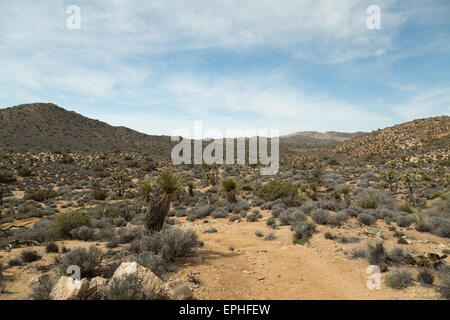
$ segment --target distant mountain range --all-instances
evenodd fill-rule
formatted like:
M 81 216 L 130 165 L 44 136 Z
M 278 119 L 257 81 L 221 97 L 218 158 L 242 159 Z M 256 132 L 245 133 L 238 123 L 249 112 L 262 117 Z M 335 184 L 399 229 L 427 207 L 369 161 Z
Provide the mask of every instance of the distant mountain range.
M 91 152 L 103 152 L 117 150 L 131 152 L 143 152 L 152 154 L 156 157 L 168 158 L 172 147 L 175 143 L 170 141 L 170 137 L 144 134 L 125 127 L 115 127 L 101 121 L 88 118 L 50 103 L 33 103 L 0 109 L 0 148 L 18 152 L 54 151 Z M 450 136 L 450 116 L 437 117 L 417 120 L 369 133 L 360 132 L 350 133 L 343 133 L 331 131 L 323 133 L 311 131 L 299 132 L 280 137 L 282 150 L 295 148 L 330 147 L 336 152 L 354 157 L 365 157 L 372 154 L 379 154 L 412 148 L 425 148 L 431 144 L 437 147 L 447 147 Z

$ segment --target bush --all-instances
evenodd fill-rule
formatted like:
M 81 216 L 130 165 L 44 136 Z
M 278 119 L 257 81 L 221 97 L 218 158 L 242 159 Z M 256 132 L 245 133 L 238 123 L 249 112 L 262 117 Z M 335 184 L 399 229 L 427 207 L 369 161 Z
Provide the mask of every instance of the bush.
M 53 284 L 50 276 L 49 275 L 45 275 L 39 279 L 39 282 L 32 288 L 32 292 L 28 297 L 29 300 L 50 300 L 49 296 L 51 291 L 53 287 Z
M 428 285 L 432 285 L 434 281 L 434 276 L 432 271 L 428 269 L 422 269 L 419 273 L 417 277 L 417 279 L 420 283 Z
M 282 182 L 275 180 L 273 180 L 260 188 L 258 192 L 258 197 L 266 201 L 272 201 L 278 199 L 295 196 L 298 196 L 298 191 L 297 187 L 293 184 L 288 182 Z
M 367 246 L 367 255 L 366 255 L 368 262 L 372 265 L 379 265 L 380 263 L 385 261 L 387 255 L 384 247 L 383 243 L 379 242 L 377 242 L 374 247 L 372 244 L 368 243 Z
M 70 251 L 65 254 L 58 266 L 59 273 L 66 276 L 67 270 L 69 266 L 74 265 L 78 266 L 81 270 L 81 274 L 82 278 L 90 278 L 94 277 L 98 275 L 101 262 L 103 259 L 103 255 L 102 251 L 98 248 L 94 246 L 90 246 L 88 250 L 84 248 L 78 248 Z
M 362 213 L 358 215 L 357 219 L 361 224 L 368 225 L 368 226 L 373 224 L 374 222 L 375 224 L 376 219 L 375 217 L 369 214 L 365 213 Z
M 149 299 L 152 297 L 147 297 L 144 290 L 142 277 L 141 279 L 137 274 L 126 274 L 119 278 L 113 278 L 105 293 L 105 298 L 108 300 L 144 300 Z
M 358 200 L 358 202 L 357 202 L 360 207 L 364 209 L 376 209 L 378 205 L 377 204 L 376 200 L 370 197 L 366 197 L 368 198 L 363 198 Z
M 450 299 L 450 267 L 446 266 L 439 271 L 438 275 L 440 279 L 439 291 L 445 299 Z
M 153 252 L 144 251 L 146 252 L 140 252 L 137 258 L 137 262 L 143 266 L 149 268 L 153 273 L 159 277 L 160 277 L 164 274 L 170 270 L 168 263 L 161 254 L 157 254 Z
M 365 248 L 363 247 L 355 247 L 357 248 L 353 248 L 351 253 L 351 257 L 354 259 L 364 258 L 364 260 L 367 256 L 367 252 Z
M 258 216 L 260 215 L 253 213 L 251 214 L 246 217 L 246 221 L 249 222 L 257 222 L 258 220 Z
M 11 171 L 4 169 L 0 169 L 0 183 L 11 183 L 15 181 L 16 181 L 16 179 Z
M 318 224 L 324 225 L 327 224 L 328 219 L 329 217 L 329 213 L 326 211 L 322 209 L 316 209 L 311 213 L 311 217 L 314 222 Z
M 103 189 L 97 188 L 99 189 L 94 189 L 91 191 L 91 195 L 92 199 L 96 200 L 101 201 L 105 200 L 107 197 L 108 196 L 106 191 Z
M 191 230 L 185 231 L 175 228 L 170 228 L 144 237 L 141 241 L 141 251 L 147 251 L 159 254 L 167 261 L 172 261 L 176 258 L 185 256 L 191 252 L 196 247 L 200 246 L 200 242 L 197 240 L 197 236 L 195 232 Z
M 385 282 L 388 287 L 399 290 L 403 289 L 409 286 L 413 283 L 413 275 L 408 271 L 404 269 L 399 269 L 401 270 L 395 270 L 390 272 L 386 277 Z
M 313 235 L 316 229 L 316 224 L 312 222 L 307 221 L 303 221 L 293 226 L 294 236 L 294 240 L 309 239 Z
M 94 230 L 89 227 L 85 225 L 83 226 L 82 226 L 72 230 L 70 233 L 72 237 L 79 240 L 86 241 L 93 240 L 94 236 Z
M 228 211 L 221 207 L 216 209 L 211 213 L 211 217 L 215 219 L 220 218 L 226 218 L 228 215 Z
M 399 227 L 408 227 L 415 221 L 413 217 L 407 216 L 402 215 L 397 217 L 396 222 Z
M 33 200 L 38 202 L 42 202 L 49 199 L 55 198 L 57 195 L 56 191 L 52 191 L 54 190 L 39 188 L 41 189 L 27 189 L 25 192 L 24 198 L 27 200 Z
M 405 212 L 411 214 L 416 212 L 416 210 L 411 204 L 407 203 L 403 203 L 397 207 L 397 210 L 401 212 Z
M 27 249 L 22 251 L 20 256 L 23 263 L 27 263 L 36 261 L 41 259 L 41 257 L 37 252 L 37 251 Z
M 12 267 L 15 266 L 20 266 L 22 264 L 21 260 L 17 258 L 15 258 L 11 259 L 8 263 L 8 266 Z
M 72 230 L 82 226 L 90 226 L 90 219 L 85 211 L 75 211 L 71 212 L 61 213 L 56 216 L 52 225 L 49 230 L 50 236 L 55 239 L 60 238 L 65 238 L 72 237 L 70 233 Z
M 263 237 L 265 235 L 259 230 L 257 230 L 254 232 L 255 236 L 259 237 Z
M 340 211 L 342 212 L 338 212 L 335 216 L 335 217 L 339 224 L 343 223 L 344 222 L 345 222 L 350 219 L 350 216 L 344 211 Z
M 46 244 L 46 253 L 55 253 L 59 252 L 59 248 L 57 244 L 54 242 L 50 242 Z
M 264 237 L 265 242 L 266 241 L 272 241 L 276 239 L 276 237 L 274 233 L 272 232 L 268 234 Z

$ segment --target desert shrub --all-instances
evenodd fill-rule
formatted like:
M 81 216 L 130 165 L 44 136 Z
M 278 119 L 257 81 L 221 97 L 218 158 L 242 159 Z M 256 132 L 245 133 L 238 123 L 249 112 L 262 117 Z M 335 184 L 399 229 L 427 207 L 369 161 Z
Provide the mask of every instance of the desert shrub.
M 350 206 L 344 211 L 351 217 L 356 217 L 361 213 L 363 212 L 363 209 L 359 207 L 354 206 Z
M 350 216 L 346 213 L 348 212 L 342 211 L 340 212 L 338 212 L 335 216 L 336 220 L 341 224 L 341 223 L 345 222 L 350 219 Z
M 416 209 L 409 203 L 407 202 L 402 204 L 397 207 L 397 210 L 401 212 L 405 212 L 411 214 L 416 212 Z
M 228 211 L 221 207 L 216 209 L 211 213 L 211 217 L 215 219 L 220 218 L 226 218 L 228 215 Z
M 0 183 L 11 183 L 15 181 L 16 181 L 16 179 L 11 171 L 4 169 L 0 169 Z
M 53 287 L 53 284 L 50 275 L 46 275 L 40 278 L 38 283 L 32 287 L 32 291 L 30 295 L 28 296 L 28 300 L 50 300 L 49 296 L 51 291 Z
M 364 260 L 367 256 L 367 251 L 365 247 L 360 246 L 358 247 L 352 248 L 351 254 L 351 258 L 354 259 L 358 259 L 363 258 Z
M 33 262 L 41 259 L 41 256 L 36 252 L 38 251 L 26 249 L 21 252 L 20 257 L 22 262 L 25 263 Z
M 358 200 L 358 202 L 357 202 L 360 207 L 364 209 L 376 209 L 377 207 L 377 203 L 375 199 L 371 197 L 366 197 Z
M 218 232 L 216 228 L 212 228 L 208 229 L 202 232 L 205 233 L 217 233 Z
M 93 239 L 94 237 L 94 230 L 92 229 L 88 226 L 85 225 L 74 229 L 70 231 L 71 236 L 76 239 L 84 241 L 88 241 Z
M 14 266 L 18 266 L 22 265 L 22 261 L 21 260 L 17 258 L 14 258 L 10 260 L 9 259 L 8 266 L 12 267 Z
M 276 239 L 276 237 L 274 233 L 272 232 L 268 234 L 264 237 L 265 242 L 266 241 L 272 241 Z
M 266 224 L 269 228 L 270 227 L 276 224 L 276 222 L 275 218 L 271 217 L 267 219 Z
M 123 227 L 127 225 L 127 221 L 122 217 L 118 217 L 113 220 L 114 225 L 117 227 Z
M 304 221 L 292 226 L 292 228 L 294 232 L 294 239 L 298 240 L 305 239 L 309 239 L 314 233 L 316 229 L 316 225 L 314 222 Z
M 264 235 L 262 231 L 258 230 L 257 230 L 254 232 L 255 236 L 259 237 L 263 237 Z
M 372 265 L 378 265 L 385 260 L 387 255 L 383 243 L 379 242 L 378 242 L 374 245 L 373 245 L 369 243 L 367 245 L 367 257 L 366 255 L 368 262 Z
M 327 222 L 329 217 L 329 213 L 326 211 L 322 209 L 316 209 L 311 213 L 311 217 L 314 222 L 318 224 L 325 225 Z
M 274 200 L 298 195 L 297 187 L 291 183 L 287 182 L 282 182 L 275 180 L 273 180 L 260 188 L 258 192 L 258 197 L 264 200 L 268 201 L 272 201 Z
M 49 199 L 55 198 L 58 194 L 54 191 L 49 189 L 39 188 L 41 189 L 27 189 L 25 192 L 24 198 L 27 200 L 33 200 L 38 202 L 42 202 Z
M 307 201 L 301 205 L 300 209 L 306 214 L 310 214 L 311 212 L 317 208 L 317 206 L 316 202 L 309 200 L 311 201 Z
M 62 259 L 58 266 L 58 270 L 62 275 L 66 275 L 67 270 L 69 266 L 74 265 L 80 267 L 81 271 L 81 275 L 84 279 L 84 277 L 91 278 L 97 276 L 99 273 L 100 265 L 103 259 L 103 255 L 102 250 L 94 246 L 90 246 L 88 250 L 84 248 L 77 248 L 67 252 Z
M 195 221 L 196 219 L 200 219 L 206 217 L 210 215 L 214 209 L 214 207 L 212 206 L 206 205 L 204 206 L 200 206 L 192 209 L 188 212 L 187 216 L 187 220 L 190 221 Z
M 409 227 L 415 221 L 414 218 L 413 218 L 409 216 L 401 215 L 396 218 L 396 222 L 399 227 Z
M 105 298 L 108 300 L 146 300 L 152 298 L 147 296 L 146 296 L 143 285 L 143 280 L 136 274 L 126 274 L 121 277 L 113 279 L 105 292 Z
M 246 221 L 249 222 L 257 222 L 258 220 L 258 214 L 253 213 L 251 214 L 246 217 Z
M 170 266 L 168 265 L 168 261 L 161 255 L 162 254 L 146 251 L 139 253 L 136 259 L 136 263 L 137 262 L 143 266 L 150 269 L 154 274 L 160 277 L 164 275 L 166 273 L 170 271 Z
M 386 277 L 385 282 L 385 284 L 391 288 L 399 290 L 403 289 L 409 286 L 413 283 L 413 275 L 408 270 L 404 269 L 397 269 L 399 270 L 394 270 L 389 273 Z
M 99 219 L 92 219 L 90 222 L 90 226 L 93 228 L 97 228 L 101 229 L 108 228 L 113 228 L 113 225 L 111 219 L 106 218 L 103 218 Z
M 67 212 L 58 214 L 55 218 L 53 223 L 49 229 L 49 233 L 52 238 L 67 238 L 71 236 L 70 232 L 74 229 L 83 226 L 90 226 L 90 219 L 85 211 L 74 211 L 72 212 Z
M 241 219 L 242 218 L 238 215 L 235 214 L 233 215 L 229 218 L 230 223 L 231 222 L 240 221 Z
M 141 239 L 144 233 L 144 229 L 139 227 L 134 227 L 136 228 L 123 228 L 119 229 L 117 233 L 118 233 L 120 241 L 123 244 L 130 243 L 136 239 Z
M 369 214 L 365 213 L 362 213 L 358 215 L 357 219 L 361 224 L 368 225 L 373 225 L 371 224 L 375 223 L 376 219 L 375 217 Z
M 279 218 L 282 225 L 289 225 L 306 220 L 306 218 L 304 214 L 301 209 L 297 208 L 289 208 L 280 214 Z
M 47 243 L 46 246 L 46 253 L 55 253 L 59 252 L 59 248 L 57 244 L 56 243 L 52 241 L 52 242 Z
M 115 238 L 116 234 L 114 229 L 112 227 L 110 228 L 106 228 L 100 229 L 100 231 L 94 235 L 95 239 L 99 241 L 109 241 Z
M 439 291 L 445 299 L 450 299 L 450 267 L 447 266 L 442 268 L 441 269 L 438 273 L 438 276 L 440 280 L 439 289 Z
M 361 240 L 357 237 L 349 236 L 339 236 L 335 239 L 340 243 L 344 243 L 342 244 L 351 243 L 357 243 Z
M 108 195 L 106 191 L 103 189 L 98 188 L 96 189 L 91 190 L 91 195 L 92 199 L 100 201 L 102 201 L 106 199 Z
M 153 233 L 146 236 L 141 240 L 141 251 L 148 251 L 157 254 L 161 254 L 166 261 L 172 261 L 177 258 L 185 256 L 191 252 L 192 250 L 200 245 L 195 232 L 191 230 L 185 231 L 175 228 L 168 228 L 170 229 L 165 229 L 159 232 Z
M 428 285 L 432 285 L 434 281 L 434 276 L 433 272 L 429 269 L 421 269 L 418 274 L 417 279 L 420 283 Z
M 420 223 L 416 225 L 415 229 L 420 232 L 431 232 L 433 230 L 433 226 L 430 223 L 426 222 L 420 222 Z
M 450 238 L 450 219 L 449 219 L 433 217 L 428 221 L 433 225 L 433 229 L 432 233 L 442 237 L 449 238 Z
M 42 243 L 48 238 L 49 231 L 54 222 L 46 219 L 41 219 L 34 224 L 32 228 L 19 229 L 14 232 L 14 238 L 22 240 L 31 240 L 36 241 Z

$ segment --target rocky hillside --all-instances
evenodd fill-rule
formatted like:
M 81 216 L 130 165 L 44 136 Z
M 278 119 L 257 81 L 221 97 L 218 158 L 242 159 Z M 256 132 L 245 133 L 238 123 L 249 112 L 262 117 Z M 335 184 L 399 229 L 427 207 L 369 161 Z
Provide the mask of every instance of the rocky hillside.
M 416 120 L 391 127 L 374 131 L 369 134 L 353 138 L 333 148 L 333 153 L 342 154 L 348 158 L 361 159 L 396 157 L 413 160 L 420 158 L 448 158 L 450 147 L 450 116 L 436 117 Z
M 367 134 L 363 132 L 349 133 L 345 133 L 330 131 L 325 133 L 313 131 L 304 131 L 302 132 L 298 132 L 280 137 L 281 144 L 282 144 L 288 147 L 301 147 L 303 148 L 308 147 L 317 148 L 315 147 L 333 146 L 341 143 L 354 137 L 359 136 Z
M 166 154 L 171 145 L 169 137 L 161 136 L 151 136 L 123 127 L 114 127 L 100 121 L 87 118 L 74 112 L 68 111 L 53 104 L 47 103 L 35 103 L 0 109 L 0 148 L 17 151 L 64 151 L 68 149 L 74 152 L 79 151 L 99 152 L 116 150 L 127 151 L 140 151 L 157 154 Z

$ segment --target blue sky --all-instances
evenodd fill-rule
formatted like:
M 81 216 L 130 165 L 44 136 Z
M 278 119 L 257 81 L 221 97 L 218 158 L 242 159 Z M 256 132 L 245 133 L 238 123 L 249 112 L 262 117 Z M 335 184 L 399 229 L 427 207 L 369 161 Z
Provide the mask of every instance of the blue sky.
M 275 0 L 155 0 L 149 1 L 127 0 L 58 0 L 0 2 L 0 108 L 34 102 L 52 102 L 62 107 L 114 125 L 122 125 L 150 134 L 170 134 L 177 129 L 193 130 L 194 120 L 203 120 L 203 127 L 221 130 L 236 128 L 279 129 L 282 134 L 308 130 L 324 131 L 333 130 L 346 132 L 375 130 L 414 119 L 450 113 L 450 1 L 379 1 L 331 0 L 327 1 Z M 69 30 L 66 25 L 68 5 L 78 5 L 81 10 L 81 30 Z M 381 10 L 381 30 L 369 30 L 366 25 L 368 5 L 378 5 Z

